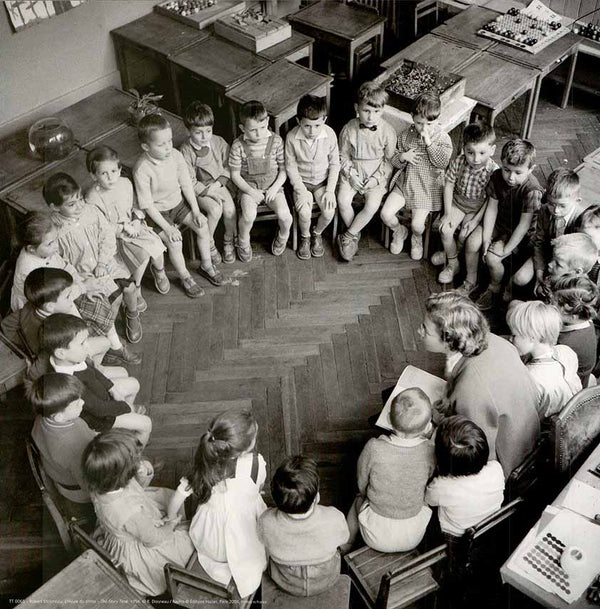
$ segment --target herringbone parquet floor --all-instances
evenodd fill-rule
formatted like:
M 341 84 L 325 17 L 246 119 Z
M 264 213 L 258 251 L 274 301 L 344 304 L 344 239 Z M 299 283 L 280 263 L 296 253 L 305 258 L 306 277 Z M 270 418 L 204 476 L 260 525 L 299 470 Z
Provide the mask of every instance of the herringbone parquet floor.
M 260 226 L 253 262 L 222 267 L 230 282 L 221 288 L 207 287 L 205 297 L 191 302 L 176 286 L 164 297 L 147 288 L 149 308 L 143 315 L 144 339 L 134 348 L 144 353 L 142 365 L 130 371 L 139 378 L 142 387 L 138 402 L 147 404 L 155 426 L 147 454 L 167 462 L 156 483 L 172 487 L 188 468 L 199 437 L 215 414 L 230 408 L 252 408 L 260 427 L 258 447 L 272 472 L 284 455 L 300 452 L 317 458 L 322 480 L 322 501 L 345 510 L 354 493 L 356 457 L 371 432 L 367 419 L 381 408 L 380 390 L 395 383 L 407 362 L 441 375 L 443 360 L 422 351 L 415 331 L 421 322 L 426 294 L 439 289 L 433 268 L 426 262 L 412 262 L 405 253 L 394 258 L 380 244 L 377 226 L 362 239 L 358 256 L 352 264 L 342 263 L 332 252 L 329 240 L 324 258 L 300 262 L 290 249 L 278 259 L 265 250 L 274 225 L 265 223 Z M 33 589 L 65 560 L 50 524 L 42 515 L 41 500 L 28 470 L 23 443 L 33 420 L 17 391 L 0 412 L 0 474 L 4 483 L 0 512 L 0 595 L 21 596 Z M 551 85 L 544 88 L 532 139 L 538 150 L 538 174 L 542 182 L 557 165 L 575 167 L 587 153 L 600 146 L 597 100 L 578 97 L 564 112 L 555 105 L 560 90 Z M 497 158 L 504 142 L 519 130 L 520 106 L 516 104 L 496 122 L 499 134 Z M 52 567 L 42 575 L 41 566 Z

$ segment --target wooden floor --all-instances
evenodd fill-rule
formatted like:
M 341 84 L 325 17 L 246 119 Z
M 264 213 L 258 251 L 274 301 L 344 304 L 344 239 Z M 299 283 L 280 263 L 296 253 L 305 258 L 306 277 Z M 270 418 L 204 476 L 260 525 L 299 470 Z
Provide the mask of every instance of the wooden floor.
M 143 316 L 144 339 L 133 348 L 143 354 L 143 364 L 131 370 L 142 386 L 138 401 L 148 405 L 155 427 L 146 453 L 167 462 L 156 483 L 172 487 L 189 466 L 198 438 L 215 414 L 231 408 L 252 408 L 260 426 L 258 446 L 272 472 L 285 455 L 301 452 L 317 459 L 322 481 L 322 502 L 346 509 L 354 493 L 356 456 L 372 432 L 366 419 L 381 408 L 380 390 L 393 384 L 408 362 L 440 375 L 444 366 L 441 358 L 422 351 L 415 331 L 422 320 L 424 299 L 431 292 L 439 289 L 433 268 L 426 262 L 413 262 L 405 253 L 394 258 L 380 245 L 377 225 L 362 239 L 358 255 L 350 265 L 333 255 L 329 238 L 324 258 L 300 262 L 289 248 L 279 259 L 265 251 L 274 225 L 261 225 L 252 263 L 221 266 L 229 281 L 223 288 L 206 287 L 206 296 L 191 302 L 175 284 L 169 294 L 161 297 L 149 286 L 146 293 L 150 309 Z M 23 441 L 31 426 L 31 415 L 16 391 L 0 413 L 0 473 L 4 482 L 0 507 L 0 593 L 6 597 L 23 596 L 65 562 L 52 527 L 43 515 L 41 500 L 28 471 Z M 543 181 L 556 166 L 575 167 L 587 153 L 600 146 L 600 125 L 594 100 L 575 95 L 574 103 L 564 111 L 555 106 L 561 90 L 552 86 L 544 88 L 532 139 L 538 150 L 538 174 Z M 520 107 L 498 118 L 499 141 L 497 158 L 503 142 L 519 129 Z

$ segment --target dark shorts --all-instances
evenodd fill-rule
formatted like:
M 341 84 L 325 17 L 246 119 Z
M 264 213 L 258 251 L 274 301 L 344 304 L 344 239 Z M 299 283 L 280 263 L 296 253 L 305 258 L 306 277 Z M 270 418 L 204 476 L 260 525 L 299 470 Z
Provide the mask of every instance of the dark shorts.
M 160 211 L 160 212 L 164 219 L 172 225 L 178 227 L 182 226 L 185 219 L 191 212 L 191 210 L 189 206 L 183 199 L 178 205 L 171 209 L 166 211 Z M 162 228 L 156 224 L 148 215 L 146 218 L 146 223 L 158 233 L 162 232 Z
M 533 249 L 528 238 L 526 236 L 513 252 L 501 261 L 511 276 L 519 270 L 523 265 L 533 254 Z M 500 240 L 506 243 L 510 237 L 509 233 L 494 229 L 492 240 L 492 242 Z

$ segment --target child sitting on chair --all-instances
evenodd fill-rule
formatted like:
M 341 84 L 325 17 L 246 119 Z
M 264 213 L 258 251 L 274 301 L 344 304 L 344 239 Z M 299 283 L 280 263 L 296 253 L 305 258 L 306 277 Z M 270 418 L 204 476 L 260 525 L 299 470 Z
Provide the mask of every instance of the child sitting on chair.
M 393 430 L 392 435 L 382 435 L 368 441 L 358 460 L 357 473 L 359 493 L 347 517 L 350 534 L 350 547 L 354 542 L 359 531 L 367 545 L 380 552 L 406 552 L 416 547 L 423 538 L 432 513 L 424 501 L 425 489 L 434 469 L 433 445 L 430 439 L 432 431 L 432 410 L 430 400 L 420 388 L 407 388 L 393 398 L 390 411 L 390 420 Z
M 340 573 L 341 560 L 338 548 L 348 541 L 349 533 L 344 515 L 334 507 L 326 507 L 319 504 L 319 479 L 316 463 L 313 459 L 300 456 L 294 456 L 286 459 L 278 468 L 271 483 L 272 497 L 277 507 L 268 509 L 259 519 L 259 534 L 269 556 L 269 575 L 278 586 L 290 594 L 298 596 L 311 596 L 319 594 L 335 584 Z
M 598 253 L 596 261 L 588 274 L 591 280 L 598 286 L 600 283 L 600 205 L 595 205 L 586 209 L 581 216 L 580 225 L 580 231 L 591 237 L 594 243 Z
M 165 118 L 157 113 L 142 117 L 138 125 L 138 136 L 143 153 L 138 159 L 133 170 L 133 177 L 140 209 L 146 212 L 148 224 L 159 232 L 159 236 L 165 244 L 171 261 L 181 281 L 183 289 L 188 297 L 195 298 L 202 296 L 205 292 L 196 283 L 189 272 L 183 255 L 181 227 L 187 227 L 195 233 L 201 263 L 197 272 L 215 286 L 222 285 L 223 279 L 221 273 L 213 265 L 210 254 L 210 235 L 206 218 L 199 209 L 193 187 L 186 164 L 180 152 L 173 148 L 173 138 L 171 126 Z M 153 270 L 154 278 L 159 292 L 165 293 L 169 290 L 166 274 Z
M 121 166 L 117 152 L 108 146 L 100 146 L 89 152 L 86 158 L 86 166 L 92 177 L 94 184 L 86 194 L 86 203 L 94 205 L 103 213 L 107 221 L 115 229 L 118 253 L 130 271 L 136 288 L 137 306 L 138 313 L 147 310 L 147 304 L 141 293 L 141 282 L 146 268 L 150 259 L 156 276 L 164 276 L 164 252 L 166 248 L 156 233 L 149 228 L 144 220 L 144 213 L 134 207 L 134 193 L 133 186 L 129 179 L 121 176 Z M 161 292 L 161 284 L 156 282 L 157 291 Z
M 488 201 L 481 227 L 477 227 L 467 239 L 467 249 L 476 250 L 481 246 L 483 258 L 488 268 L 490 276 L 489 286 L 479 297 L 476 304 L 482 310 L 488 310 L 500 303 L 499 297 L 505 272 L 505 267 L 509 267 L 510 277 L 501 300 L 508 302 L 511 296 L 511 280 L 513 271 L 519 268 L 530 254 L 529 235 L 534 224 L 535 217 L 541 205 L 543 190 L 533 173 L 535 166 L 535 147 L 528 141 L 516 139 L 509 141 L 503 146 L 501 156 L 502 167 L 493 173 L 487 186 Z
M 441 130 L 437 120 L 441 112 L 441 103 L 438 95 L 432 92 L 426 92 L 417 97 L 412 108 L 413 124 L 398 136 L 396 153 L 392 159 L 392 164 L 399 169 L 392 179 L 390 186 L 390 192 L 380 212 L 381 220 L 394 232 L 389 250 L 393 254 L 399 254 L 403 248 L 404 241 L 408 235 L 408 229 L 400 223 L 397 217 L 398 212 L 406 206 L 412 213 L 411 227 L 412 233 L 410 255 L 413 260 L 420 260 L 423 255 L 423 235 L 428 215 L 441 209 L 444 171 L 448 165 L 452 154 L 452 142 L 448 134 Z
M 488 461 L 489 449 L 485 433 L 473 422 L 460 415 L 454 415 L 443 420 L 437 429 L 435 438 L 436 476 L 426 489 L 425 501 L 431 506 L 438 506 L 438 516 L 442 532 L 453 537 L 461 536 L 468 528 L 477 524 L 500 508 L 504 497 L 504 476 L 502 467 L 498 461 Z
M 131 281 L 130 272 L 117 255 L 115 234 L 99 210 L 92 206 L 86 205 L 77 182 L 70 175 L 63 173 L 57 173 L 49 177 L 43 188 L 43 196 L 51 211 L 52 220 L 57 229 L 57 241 L 59 254 L 74 267 L 89 290 L 101 293 L 116 308 L 122 300 L 125 311 L 126 334 L 129 341 L 133 343 L 139 342 L 142 337 L 142 328 L 138 310 L 135 283 Z M 124 363 L 139 363 L 139 358 L 131 356 L 123 344 L 116 350 L 110 354 Z
M 525 357 L 525 364 L 535 383 L 539 398 L 537 408 L 541 420 L 560 412 L 569 399 L 582 388 L 581 381 L 577 375 L 578 363 L 577 355 L 569 346 L 556 344 L 562 327 L 561 315 L 557 308 L 539 301 L 520 302 L 514 301 L 509 307 L 506 320 L 512 335 L 512 341 L 522 358 Z
M 336 134 L 326 123 L 327 115 L 326 99 L 306 94 L 299 100 L 296 119 L 298 123 L 287 135 L 285 147 L 285 158 L 287 175 L 293 188 L 294 203 L 298 218 L 300 238 L 296 254 L 301 259 L 323 256 L 322 232 L 328 226 L 335 216 L 337 203 L 335 193 L 340 169 L 339 152 Z M 316 225 L 310 231 L 313 203 L 319 206 L 320 212 Z
M 72 315 L 56 312 L 45 320 L 40 331 L 40 342 L 43 353 L 47 358 L 44 372 L 56 372 L 73 375 L 83 383 L 84 391 L 82 395 L 84 406 L 81 417 L 92 430 L 105 431 L 114 427 L 126 428 L 137 432 L 144 446 L 148 441 L 152 426 L 150 418 L 142 413 L 146 410 L 142 407 L 133 407 L 134 400 L 139 390 L 139 382 L 134 378 L 128 376 L 125 368 L 113 367 L 105 367 L 102 372 L 88 359 L 89 353 L 88 339 L 89 331 L 84 321 Z
M 463 134 L 463 152 L 451 163 L 446 172 L 446 178 L 443 192 L 444 214 L 441 220 L 440 231 L 444 252 L 435 252 L 430 261 L 435 265 L 446 264 L 438 277 L 438 281 L 443 284 L 450 284 L 459 271 L 458 248 L 455 235 L 458 230 L 458 243 L 462 246 L 470 235 L 481 223 L 486 207 L 486 189 L 490 176 L 499 167 L 492 158 L 495 151 L 495 132 L 489 123 L 472 123 L 465 128 Z M 464 283 L 459 289 L 462 294 L 467 296 L 476 289 L 480 245 L 471 242 L 471 247 L 468 242 L 465 253 L 466 263 L 466 277 Z
M 391 161 L 396 149 L 397 135 L 393 127 L 382 118 L 383 110 L 388 98 L 386 90 L 374 82 L 365 82 L 360 86 L 354 106 L 357 117 L 349 121 L 343 128 L 339 137 L 341 171 L 338 189 L 338 203 L 340 215 L 346 227 L 346 231 L 337 237 L 340 256 L 347 261 L 352 261 L 357 251 L 361 231 L 371 220 L 378 210 L 387 191 L 392 169 Z M 364 195 L 364 207 L 355 215 L 352 205 L 352 201 L 357 193 Z
M 195 101 L 186 108 L 183 119 L 190 136 L 181 146 L 180 150 L 188 167 L 200 209 L 206 214 L 211 238 L 211 258 L 214 264 L 221 262 L 221 258 L 214 241 L 215 230 L 219 221 L 223 217 L 224 230 L 223 245 L 223 263 L 235 263 L 235 253 L 234 242 L 237 235 L 237 217 L 234 201 L 229 191 L 230 181 L 230 172 L 228 166 L 229 146 L 223 138 L 213 133 L 214 117 L 213 111 L 208 105 Z
M 250 242 L 250 233 L 257 215 L 258 204 L 263 203 L 276 214 L 279 229 L 271 247 L 273 255 L 278 256 L 284 254 L 292 224 L 292 218 L 283 189 L 286 177 L 283 141 L 279 135 L 269 130 L 269 118 L 265 106 L 259 101 L 249 101 L 241 106 L 239 113 L 241 134 L 232 144 L 229 156 L 229 165 L 232 181 L 238 189 L 238 201 L 241 208 L 241 213 L 238 220 L 238 258 L 243 262 L 250 262 L 252 258 L 252 250 Z

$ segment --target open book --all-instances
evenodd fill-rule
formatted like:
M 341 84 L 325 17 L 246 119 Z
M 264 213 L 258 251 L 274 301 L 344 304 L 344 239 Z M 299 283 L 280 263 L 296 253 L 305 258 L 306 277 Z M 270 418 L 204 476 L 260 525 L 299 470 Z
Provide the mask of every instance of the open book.
M 444 396 L 446 385 L 446 381 L 429 373 L 409 364 L 404 370 L 399 378 L 376 423 L 377 426 L 388 430 L 392 430 L 389 415 L 392 400 L 400 392 L 410 387 L 419 387 L 427 394 L 433 404 Z

